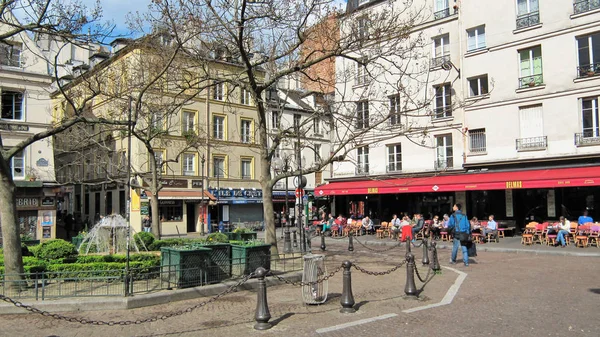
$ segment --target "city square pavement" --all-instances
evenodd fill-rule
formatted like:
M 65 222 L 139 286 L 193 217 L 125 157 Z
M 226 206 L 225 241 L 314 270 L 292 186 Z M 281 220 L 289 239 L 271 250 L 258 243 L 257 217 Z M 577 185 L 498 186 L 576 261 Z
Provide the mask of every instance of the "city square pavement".
M 439 249 L 439 257 L 444 270 L 425 285 L 418 301 L 403 297 L 406 277 L 406 267 L 382 276 L 367 275 L 352 268 L 352 284 L 357 311 L 354 315 L 339 313 L 342 273 L 338 272 L 328 282 L 328 301 L 319 306 L 303 304 L 301 287 L 287 284 L 268 288 L 269 307 L 272 317 L 273 328 L 265 331 L 253 330 L 256 299 L 256 291 L 240 291 L 225 296 L 206 306 L 173 318 L 132 326 L 97 326 L 66 322 L 34 314 L 4 315 L 0 321 L 0 335 L 5 336 L 229 336 L 252 336 L 450 336 L 463 335 L 488 336 L 599 336 L 600 274 L 597 269 L 599 256 L 575 256 L 584 252 L 590 255 L 600 252 L 596 247 L 578 250 L 551 247 L 546 250 L 530 252 L 539 247 L 529 247 L 520 252 L 513 252 L 507 245 L 511 239 L 507 239 L 505 243 L 480 245 L 478 257 L 472 258 L 467 268 L 461 264 L 449 266 L 449 249 Z M 377 241 L 372 237 L 359 237 L 354 253 L 346 250 L 347 240 L 328 239 L 326 255 L 328 271 L 334 270 L 346 259 L 352 260 L 361 267 L 370 271 L 386 271 L 404 260 L 405 247 L 392 248 L 392 242 Z M 61 313 L 67 316 L 97 320 L 135 320 L 164 315 L 191 307 L 208 299 L 198 298 L 189 300 L 130 310 L 111 310 Z M 420 264 L 423 249 L 413 248 L 421 276 L 425 277 L 428 268 Z M 316 239 L 313 245 L 313 252 L 320 253 Z M 568 250 L 572 253 L 558 255 L 554 254 Z M 488 246 L 500 251 L 485 251 Z M 416 279 L 417 288 L 424 284 Z

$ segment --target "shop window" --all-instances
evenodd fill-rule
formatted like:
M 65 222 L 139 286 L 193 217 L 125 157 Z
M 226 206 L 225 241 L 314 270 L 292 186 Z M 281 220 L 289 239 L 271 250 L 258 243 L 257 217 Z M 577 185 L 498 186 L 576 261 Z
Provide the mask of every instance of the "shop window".
M 168 205 L 170 206 L 162 205 L 164 206 L 159 206 L 159 211 L 161 222 L 176 221 L 181 221 L 182 219 L 183 211 L 183 207 L 180 205 Z

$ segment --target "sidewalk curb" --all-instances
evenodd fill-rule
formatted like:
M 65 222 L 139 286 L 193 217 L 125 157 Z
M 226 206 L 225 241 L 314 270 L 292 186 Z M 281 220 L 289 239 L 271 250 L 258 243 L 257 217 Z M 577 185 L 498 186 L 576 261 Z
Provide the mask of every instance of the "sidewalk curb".
M 52 312 L 79 312 L 84 311 L 123 310 L 132 309 L 204 297 L 211 297 L 223 292 L 239 281 L 232 280 L 218 284 L 175 290 L 165 290 L 149 294 L 140 294 L 129 297 L 85 298 L 74 298 L 54 300 L 38 301 L 33 301 L 29 299 L 22 301 L 23 304 L 32 306 L 41 310 Z M 2 303 L 0 306 L 0 315 L 13 314 L 28 314 L 29 312 L 22 308 L 17 307 L 9 303 Z M 242 284 L 238 289 L 244 291 L 257 289 L 258 283 L 258 279 L 249 279 L 246 283 Z M 280 275 L 287 280 L 297 282 L 302 280 L 302 271 L 297 272 L 292 272 Z M 284 282 L 278 280 L 273 277 L 266 277 L 267 286 L 274 286 L 284 284 Z

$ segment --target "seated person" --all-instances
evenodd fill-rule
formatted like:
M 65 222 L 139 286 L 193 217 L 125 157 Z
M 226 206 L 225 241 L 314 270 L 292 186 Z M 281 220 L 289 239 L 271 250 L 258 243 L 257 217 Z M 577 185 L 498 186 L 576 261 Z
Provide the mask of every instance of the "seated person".
M 414 217 L 415 224 L 412 229 L 413 241 L 414 243 L 416 235 L 416 234 L 422 230 L 424 226 L 424 220 L 422 216 L 422 214 L 415 214 Z
M 442 223 L 439 219 L 439 216 L 435 215 L 430 226 L 430 230 L 432 234 L 431 234 L 434 240 L 436 240 L 440 238 L 440 234 L 442 227 Z
M 557 244 L 560 244 L 563 249 L 566 245 L 566 238 L 569 234 L 570 228 L 570 221 L 567 220 L 564 216 L 560 216 L 558 225 Z
M 583 215 L 578 218 L 578 225 L 583 225 L 587 223 L 593 223 L 593 219 L 588 215 L 588 211 L 586 209 L 583 213 Z
M 362 219 L 362 229 L 363 234 L 367 233 L 371 233 L 371 235 L 374 231 L 373 223 L 371 219 L 367 216 Z
M 480 232 L 481 226 L 479 221 L 477 217 L 473 217 L 470 221 L 471 231 Z
M 494 215 L 489 215 L 487 225 L 487 227 L 483 227 L 482 230 L 483 238 L 486 238 L 488 233 L 496 234 L 498 228 L 497 223 L 494 219 Z
M 396 214 L 393 214 L 393 217 L 391 221 L 390 219 L 390 226 L 391 226 L 390 230 L 393 234 L 393 236 L 394 238 L 398 236 L 400 232 L 401 228 L 401 222 L 399 218 L 398 218 Z

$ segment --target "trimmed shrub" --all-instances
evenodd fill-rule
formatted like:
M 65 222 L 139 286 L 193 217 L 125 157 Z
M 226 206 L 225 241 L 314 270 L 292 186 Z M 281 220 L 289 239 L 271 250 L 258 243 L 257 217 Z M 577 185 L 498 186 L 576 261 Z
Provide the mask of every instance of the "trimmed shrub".
M 154 251 L 160 251 L 161 246 L 162 247 L 168 247 L 179 246 L 187 244 L 193 242 L 192 240 L 188 239 L 183 239 L 176 238 L 172 239 L 156 240 L 148 247 L 149 250 Z
M 98 252 L 97 245 L 94 243 L 85 242 L 85 243 L 80 244 L 79 248 L 79 252 L 86 253 L 96 253 Z M 89 246 L 89 251 L 88 249 Z
M 108 263 L 102 262 L 98 262 L 94 263 L 88 263 L 82 264 L 78 263 L 68 264 L 55 264 L 46 266 L 47 278 L 73 278 L 96 277 L 122 276 L 125 268 L 125 263 L 112 262 Z M 134 261 L 130 263 L 131 272 L 134 275 L 142 274 L 157 270 L 160 266 L 160 262 L 150 261 Z
M 47 241 L 41 244 L 41 246 L 37 252 L 36 257 L 46 260 L 51 260 L 65 258 L 78 255 L 78 253 L 74 245 L 71 243 L 61 239 L 56 239 Z
M 149 248 L 151 245 L 155 240 L 155 238 L 153 234 L 148 232 L 139 232 L 141 233 L 136 233 L 134 236 L 134 242 L 138 245 L 138 249 L 144 249 L 144 247 L 149 250 L 151 250 Z
M 208 243 L 224 243 L 228 242 L 228 238 L 226 234 L 220 233 L 213 233 L 209 234 L 206 241 L 208 241 Z

